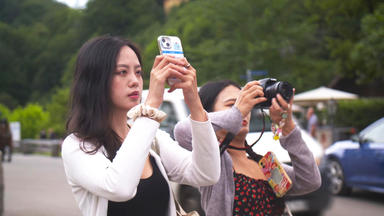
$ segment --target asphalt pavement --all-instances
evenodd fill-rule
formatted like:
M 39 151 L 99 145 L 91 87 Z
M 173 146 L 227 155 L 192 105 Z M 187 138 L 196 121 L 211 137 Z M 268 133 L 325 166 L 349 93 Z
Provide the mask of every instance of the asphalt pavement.
M 324 216 L 347 216 L 345 215 L 352 216 L 384 216 L 384 193 L 378 193 L 366 191 L 358 190 L 354 190 L 351 195 L 345 196 L 336 196 L 333 200 L 333 202 L 330 207 L 326 212 Z
M 33 155 L 27 155 L 15 154 L 11 163 L 5 162 L 3 163 L 5 191 L 4 192 L 4 216 L 80 216 L 81 214 L 74 199 L 69 185 L 67 184 L 61 158 L 56 157 Z

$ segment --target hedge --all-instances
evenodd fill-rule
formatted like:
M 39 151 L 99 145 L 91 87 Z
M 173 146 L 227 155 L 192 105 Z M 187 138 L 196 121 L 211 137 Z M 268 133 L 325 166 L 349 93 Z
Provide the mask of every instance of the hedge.
M 353 127 L 360 131 L 373 122 L 384 116 L 384 98 L 361 98 L 363 99 L 340 101 L 338 102 L 336 114 L 334 120 L 336 127 Z

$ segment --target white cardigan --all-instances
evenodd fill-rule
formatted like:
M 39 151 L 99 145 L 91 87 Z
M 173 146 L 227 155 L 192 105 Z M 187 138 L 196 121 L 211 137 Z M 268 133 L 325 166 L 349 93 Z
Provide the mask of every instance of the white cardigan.
M 95 154 L 86 154 L 80 148 L 81 141 L 73 134 L 67 136 L 62 145 L 62 154 L 67 180 L 71 187 L 75 198 L 81 211 L 84 216 L 107 216 L 108 200 L 120 202 L 129 200 L 135 197 L 137 187 L 141 177 L 145 161 L 149 153 L 154 157 L 159 168 L 168 183 L 170 190 L 170 200 L 168 210 L 168 216 L 176 216 L 173 195 L 169 181 L 196 186 L 205 186 L 214 184 L 218 181 L 220 174 L 220 158 L 218 144 L 214 131 L 209 120 L 205 122 L 199 122 L 191 120 L 193 141 L 192 140 L 193 149 L 192 153 L 184 149 L 165 132 L 158 129 L 159 123 L 148 118 L 140 117 L 133 124 L 127 136 L 112 162 L 103 155 L 103 147 Z M 151 149 L 155 136 L 160 155 L 157 154 Z M 152 204 L 148 203 L 149 208 Z

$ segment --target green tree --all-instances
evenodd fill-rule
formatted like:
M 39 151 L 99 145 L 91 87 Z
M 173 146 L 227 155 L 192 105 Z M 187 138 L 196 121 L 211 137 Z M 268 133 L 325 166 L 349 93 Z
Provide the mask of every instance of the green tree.
M 236 0 L 197 0 L 186 2 L 175 8 L 166 16 L 163 11 L 162 0 L 144 0 L 140 1 L 124 0 L 105 1 L 101 0 L 90 0 L 85 10 L 72 9 L 53 0 L 0 0 L 0 103 L 11 109 L 35 102 L 43 105 L 52 116 L 49 125 L 59 131 L 63 131 L 67 96 L 78 49 L 88 39 L 97 35 L 112 34 L 130 38 L 143 48 L 144 78 L 146 88 L 154 57 L 159 53 L 156 40 L 157 36 L 163 34 L 177 35 L 181 38 L 186 56 L 197 70 L 199 86 L 208 80 L 221 79 L 232 79 L 244 84 L 245 80 L 241 78 L 247 69 L 268 71 L 268 76 L 291 82 L 299 92 L 322 85 L 332 85 L 345 78 L 355 80 L 358 85 L 366 85 L 372 81 L 383 81 L 383 12 L 383 0 L 295 0 Z M 255 75 L 254 79 L 264 78 Z
M 49 115 L 50 114 L 45 111 L 44 111 L 42 106 L 37 104 L 28 104 L 25 108 L 19 107 L 12 111 L 12 112 L 9 117 L 9 121 L 19 121 L 21 125 L 21 134 L 22 138 L 37 138 L 41 130 L 46 128 L 49 121 Z
M 316 36 L 317 26 L 310 17 L 307 6 L 304 1 L 274 0 L 263 0 L 259 1 L 245 0 L 232 1 L 226 0 L 214 0 L 210 1 L 195 1 L 182 5 L 179 9 L 171 11 L 164 28 L 163 34 L 175 34 L 181 37 L 186 55 L 198 70 L 198 80 L 200 84 L 213 79 L 232 79 L 244 83 L 240 76 L 245 75 L 247 69 L 268 71 L 268 76 L 286 80 L 291 82 L 298 88 L 304 90 L 316 85 L 320 85 L 330 80 L 332 76 L 332 64 L 326 57 L 326 50 L 322 48 L 307 49 L 310 47 L 316 47 L 320 42 Z M 156 43 L 152 41 L 145 49 L 145 56 L 152 57 L 157 54 Z M 264 77 L 255 77 L 256 80 Z
M 365 80 L 367 82 L 377 79 L 383 73 L 381 67 L 382 62 L 381 39 L 381 12 L 374 13 L 382 3 L 378 0 L 356 0 L 346 1 L 324 0 L 262 0 L 258 1 L 246 0 L 231 1 L 227 0 L 220 0 L 202 1 L 196 0 L 182 5 L 171 12 L 160 34 L 175 34 L 181 37 L 186 55 L 198 70 L 198 79 L 200 84 L 213 79 L 231 79 L 245 83 L 240 77 L 245 75 L 247 69 L 268 71 L 268 76 L 291 82 L 299 92 L 323 85 L 333 86 L 339 81 L 345 78 Z M 145 48 L 145 58 L 152 59 L 158 53 L 154 35 L 152 40 Z M 264 78 L 259 76 L 253 79 Z
M 0 66 L 2 69 L 0 76 L 0 92 L 6 92 L 7 97 L 17 101 L 17 104 L 24 105 L 29 101 L 38 101 L 47 96 L 55 86 L 59 84 L 63 72 L 68 60 L 76 50 L 81 42 L 76 39 L 78 34 L 76 24 L 80 13 L 76 10 L 71 9 L 64 5 L 51 0 L 4 0 L 0 2 Z
M 50 120 L 48 124 L 48 127 L 53 129 L 59 136 L 61 136 L 65 135 L 65 123 L 66 121 L 69 108 L 68 102 L 70 89 L 68 88 L 64 88 L 57 90 L 52 96 L 50 101 L 46 106 L 48 114 L 49 112 Z
M 367 14 L 362 20 L 362 36 L 360 40 L 356 43 L 355 43 L 350 56 L 351 61 L 353 62 L 353 66 L 358 79 L 356 80 L 360 83 L 369 83 L 373 80 L 378 79 L 383 80 L 384 78 L 384 12 L 384 3 L 377 8 L 373 14 Z
M 110 34 L 115 35 L 120 35 L 132 38 L 139 33 L 154 23 L 164 21 L 164 14 L 162 6 L 159 1 L 147 0 L 136 1 L 132 0 L 118 0 L 110 1 L 98 0 L 88 1 L 87 7 L 84 12 L 84 17 L 82 18 L 81 27 L 82 38 L 86 40 L 90 37 L 98 35 Z
M 344 1 L 322 0 L 310 1 L 306 1 L 309 10 L 312 15 L 311 17 L 318 26 L 317 34 L 320 40 L 323 41 L 322 45 L 327 51 L 330 60 L 334 62 L 334 70 L 333 74 L 334 78 L 330 84 L 332 86 L 340 80 L 344 78 L 348 78 L 362 81 L 363 79 L 357 79 L 360 77 L 362 78 L 366 75 L 361 74 L 361 69 L 356 61 L 356 51 L 361 44 L 356 47 L 356 45 L 363 37 L 368 38 L 372 36 L 364 35 L 366 33 L 370 34 L 374 32 L 367 32 L 368 28 L 361 25 L 367 25 L 361 22 L 365 16 L 371 16 L 378 7 L 383 4 L 381 0 L 354 0 Z M 372 78 L 370 79 L 365 79 L 365 81 L 373 81 L 372 76 L 367 76 Z M 372 61 L 377 61 L 377 58 Z
M 23 101 L 27 101 L 29 96 L 27 92 L 31 90 L 27 82 L 28 76 L 23 66 L 28 64 L 28 62 L 20 56 L 29 48 L 28 43 L 26 43 L 25 37 L 18 28 L 14 28 L 7 24 L 0 22 L 0 67 L 2 70 L 0 74 L 0 91 L 4 97 L 5 94 L 7 98 L 1 98 L 2 99 L 1 103 L 5 104 L 7 103 L 6 99 L 10 98 L 17 101 L 17 105 Z M 26 53 L 25 56 L 29 56 Z
M 10 114 L 10 110 L 5 106 L 1 104 L 0 105 L 0 118 L 8 118 L 8 117 Z

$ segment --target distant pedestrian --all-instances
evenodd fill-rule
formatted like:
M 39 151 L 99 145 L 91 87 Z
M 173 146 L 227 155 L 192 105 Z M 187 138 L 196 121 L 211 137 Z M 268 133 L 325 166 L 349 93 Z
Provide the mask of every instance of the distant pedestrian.
M 39 138 L 42 139 L 46 139 L 47 137 L 46 129 L 45 131 L 44 129 L 40 131 L 40 133 Z
M 12 138 L 12 134 L 10 130 L 9 123 L 7 119 L 4 118 L 0 120 L 0 150 L 2 153 L 2 161 L 4 161 L 6 152 L 8 152 L 8 162 L 11 162 L 12 158 L 13 144 Z
M 316 137 L 316 133 L 317 129 L 318 121 L 317 115 L 315 114 L 314 109 L 315 108 L 311 107 L 309 108 L 308 108 L 306 117 L 307 119 L 307 128 L 308 134 L 309 132 L 312 137 Z
M 57 136 L 53 128 L 49 128 L 48 131 L 48 138 L 51 139 L 57 139 Z

